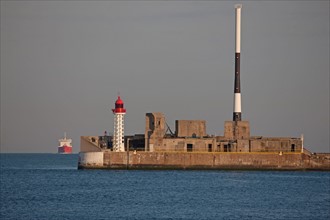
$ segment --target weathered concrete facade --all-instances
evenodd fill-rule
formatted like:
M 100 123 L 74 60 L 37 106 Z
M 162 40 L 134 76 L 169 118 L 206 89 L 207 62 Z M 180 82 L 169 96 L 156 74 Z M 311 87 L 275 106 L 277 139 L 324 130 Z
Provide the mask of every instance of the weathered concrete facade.
M 187 137 L 198 138 L 206 136 L 206 122 L 203 120 L 176 120 L 176 131 L 175 133 L 176 137 Z
M 98 136 L 81 136 L 80 141 L 80 152 L 98 152 L 102 151 L 102 146 L 100 140 Z
M 91 158 L 91 161 L 87 161 L 85 154 L 87 153 L 80 153 L 80 159 L 78 165 L 78 169 L 164 169 L 208 169 L 227 169 L 268 170 L 330 170 L 330 157 L 327 155 L 310 155 L 302 153 L 285 153 L 281 154 L 271 153 L 223 153 L 207 152 L 203 153 L 163 152 L 145 152 L 141 151 L 133 152 L 120 152 L 104 151 L 102 160 L 98 155 L 86 155 Z M 103 152 L 95 152 L 99 154 Z
M 164 113 L 147 113 L 146 115 L 146 119 L 145 140 L 145 150 L 148 151 L 152 152 L 158 148 L 163 146 L 163 139 L 166 131 L 165 128 L 165 118 L 163 114 Z
M 203 120 L 176 120 L 176 129 L 175 134 L 166 134 L 166 122 L 164 114 L 160 113 L 147 113 L 146 116 L 145 141 L 145 151 L 153 152 L 160 151 L 192 152 L 210 152 L 214 151 L 212 146 L 215 146 L 216 138 L 207 136 L 206 131 L 206 122 Z
M 250 129 L 249 122 L 247 121 L 225 121 L 224 130 L 224 137 L 227 139 L 233 140 L 236 139 L 249 139 L 250 137 Z
M 147 113 L 146 116 L 145 141 L 145 150 L 150 152 L 159 151 L 201 152 L 302 152 L 302 140 L 299 138 L 291 138 L 287 137 L 283 138 L 257 137 L 250 136 L 250 127 L 248 121 L 226 121 L 224 125 L 224 136 L 210 136 L 206 134 L 206 123 L 202 120 L 177 120 L 175 135 L 169 135 L 165 133 L 166 123 L 165 116 L 161 113 Z

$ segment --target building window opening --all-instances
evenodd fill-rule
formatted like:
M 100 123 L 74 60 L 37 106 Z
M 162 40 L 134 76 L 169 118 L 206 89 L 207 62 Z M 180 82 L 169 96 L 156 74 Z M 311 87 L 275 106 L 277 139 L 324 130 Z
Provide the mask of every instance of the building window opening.
M 231 147 L 229 143 L 228 145 L 224 145 L 224 152 L 231 152 Z
M 291 152 L 295 152 L 295 144 L 292 144 L 291 147 Z
M 208 144 L 208 152 L 212 152 L 212 144 Z
M 193 144 L 187 144 L 187 152 L 192 152 L 193 150 Z

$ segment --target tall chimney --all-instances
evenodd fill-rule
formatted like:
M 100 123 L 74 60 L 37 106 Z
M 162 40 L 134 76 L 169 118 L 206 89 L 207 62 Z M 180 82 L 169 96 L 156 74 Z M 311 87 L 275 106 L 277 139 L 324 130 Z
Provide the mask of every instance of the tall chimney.
M 241 36 L 241 10 L 242 6 L 241 4 L 237 4 L 235 5 L 236 17 L 236 37 L 235 64 L 235 72 L 234 93 L 234 106 L 233 121 L 238 122 L 236 121 L 241 121 L 242 118 L 241 113 L 241 98 L 240 77 L 240 56 Z

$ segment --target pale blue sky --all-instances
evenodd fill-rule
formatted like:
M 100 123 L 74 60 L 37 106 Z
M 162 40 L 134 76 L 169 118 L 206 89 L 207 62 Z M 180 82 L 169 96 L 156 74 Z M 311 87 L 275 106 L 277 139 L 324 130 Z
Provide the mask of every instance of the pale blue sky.
M 73 139 L 74 151 L 79 152 L 80 135 L 101 135 L 105 130 L 113 132 L 113 116 L 111 111 L 119 91 L 127 109 L 125 120 L 125 134 L 144 133 L 146 112 L 163 112 L 173 131 L 175 119 L 196 119 L 207 120 L 207 134 L 223 135 L 224 121 L 232 119 L 235 40 L 235 3 L 242 3 L 241 85 L 242 89 L 242 118 L 250 121 L 252 135 L 300 137 L 303 132 L 305 139 L 305 146 L 315 152 L 330 152 L 329 147 L 329 1 L 144 1 L 1 1 L 1 152 L 57 152 L 57 141 L 65 132 Z

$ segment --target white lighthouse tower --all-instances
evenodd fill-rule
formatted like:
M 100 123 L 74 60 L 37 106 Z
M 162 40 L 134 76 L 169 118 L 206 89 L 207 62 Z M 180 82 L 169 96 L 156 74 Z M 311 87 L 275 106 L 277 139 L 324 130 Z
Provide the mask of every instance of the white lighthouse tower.
M 121 99 L 119 95 L 118 98 L 116 102 L 115 103 L 115 109 L 112 109 L 114 116 L 114 126 L 113 145 L 113 151 L 118 152 L 123 152 L 125 151 L 124 144 L 124 115 L 126 114 L 126 110 L 124 107 L 124 103 Z

